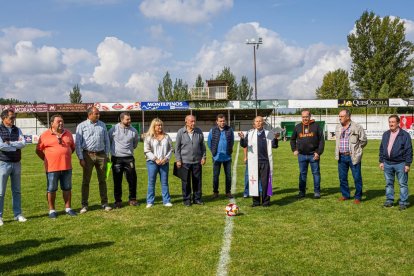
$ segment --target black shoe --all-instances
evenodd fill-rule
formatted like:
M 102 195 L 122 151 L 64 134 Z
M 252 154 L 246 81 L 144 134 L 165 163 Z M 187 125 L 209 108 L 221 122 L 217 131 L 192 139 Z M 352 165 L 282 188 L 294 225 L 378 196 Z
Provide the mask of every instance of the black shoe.
M 199 205 L 204 205 L 204 202 L 200 200 L 196 200 L 192 203 Z
M 314 195 L 314 199 L 320 199 L 321 197 L 321 196 L 319 192 L 315 192 Z
M 305 193 L 301 192 L 299 192 L 299 194 L 295 197 L 299 200 L 306 198 L 305 197 Z
M 387 208 L 393 207 L 393 202 L 391 201 L 387 201 L 382 205 Z
M 190 207 L 191 205 L 191 204 L 190 200 L 185 200 L 187 201 L 183 201 L 185 202 L 183 203 L 186 207 Z
M 213 199 L 217 199 L 219 197 L 219 193 L 218 192 L 214 192 L 212 197 Z
M 270 203 L 265 203 L 261 206 L 264 207 L 270 207 Z
M 401 204 L 399 206 L 399 210 L 402 211 L 407 209 L 407 205 Z
M 259 204 L 254 203 L 250 206 L 253 208 L 253 207 L 257 207 L 261 205 Z

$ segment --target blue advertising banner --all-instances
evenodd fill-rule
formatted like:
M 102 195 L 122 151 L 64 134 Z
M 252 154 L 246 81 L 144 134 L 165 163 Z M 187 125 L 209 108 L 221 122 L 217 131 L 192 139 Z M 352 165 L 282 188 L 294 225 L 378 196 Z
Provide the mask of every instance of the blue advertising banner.
M 141 102 L 141 110 L 185 110 L 189 109 L 189 103 L 186 101 L 176 101 L 174 102 Z

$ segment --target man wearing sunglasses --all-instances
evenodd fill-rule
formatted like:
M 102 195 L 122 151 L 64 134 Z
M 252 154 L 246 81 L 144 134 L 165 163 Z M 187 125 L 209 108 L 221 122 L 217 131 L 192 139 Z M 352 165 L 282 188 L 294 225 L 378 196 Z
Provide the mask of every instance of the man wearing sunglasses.
M 72 134 L 69 130 L 64 129 L 64 121 L 61 115 L 53 115 L 50 119 L 50 128 L 41 134 L 36 149 L 36 153 L 44 162 L 46 172 L 47 184 L 47 197 L 49 209 L 49 218 L 56 219 L 58 214 L 57 214 L 55 206 L 56 192 L 58 188 L 58 182 L 60 182 L 60 186 L 63 193 L 63 197 L 65 204 L 65 213 L 70 216 L 75 216 L 77 215 L 75 211 L 71 209 L 72 171 L 72 160 L 71 156 L 75 149 L 75 146 Z
M 343 201 L 350 199 L 350 193 L 348 181 L 348 172 L 350 168 L 354 179 L 355 187 L 354 204 L 360 204 L 362 196 L 362 190 L 363 182 L 362 184 L 361 163 L 363 149 L 367 144 L 367 138 L 364 130 L 362 126 L 351 120 L 351 114 L 349 110 L 345 109 L 340 111 L 339 116 L 340 124 L 337 125 L 335 133 L 336 139 L 336 145 L 335 156 L 338 161 L 338 171 L 340 184 L 340 188 L 342 195 L 338 200 Z
M 21 130 L 14 125 L 15 117 L 14 111 L 10 109 L 7 109 L 1 112 L 1 118 L 2 122 L 0 125 L 0 226 L 3 226 L 3 208 L 7 182 L 9 177 L 11 181 L 12 201 L 14 216 L 15 220 L 19 222 L 25 222 L 26 218 L 22 215 L 21 204 L 21 150 L 25 145 L 25 141 Z

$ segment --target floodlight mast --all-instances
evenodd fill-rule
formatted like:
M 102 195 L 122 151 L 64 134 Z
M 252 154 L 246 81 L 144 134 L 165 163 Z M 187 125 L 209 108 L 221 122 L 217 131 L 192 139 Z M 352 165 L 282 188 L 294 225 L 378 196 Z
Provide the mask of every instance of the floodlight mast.
M 257 106 L 257 81 L 256 62 L 256 50 L 258 50 L 260 44 L 263 44 L 263 40 L 260 36 L 257 41 L 253 38 L 249 40 L 250 39 L 246 39 L 246 44 L 251 45 L 253 45 L 254 61 L 254 73 L 255 91 L 255 112 L 256 116 L 258 115 Z

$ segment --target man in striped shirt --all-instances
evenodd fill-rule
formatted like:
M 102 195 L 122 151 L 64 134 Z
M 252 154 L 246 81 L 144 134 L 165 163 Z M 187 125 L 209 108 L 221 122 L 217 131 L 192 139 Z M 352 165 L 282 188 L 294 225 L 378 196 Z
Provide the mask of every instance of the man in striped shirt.
M 82 190 L 82 208 L 79 212 L 82 214 L 88 211 L 89 186 L 92 172 L 95 166 L 98 178 L 102 209 L 109 212 L 112 208 L 108 204 L 106 174 L 106 165 L 110 148 L 110 143 L 108 134 L 105 123 L 99 120 L 100 112 L 95 106 L 87 110 L 88 118 L 77 126 L 76 133 L 76 153 L 80 161 L 80 164 L 83 169 Z

